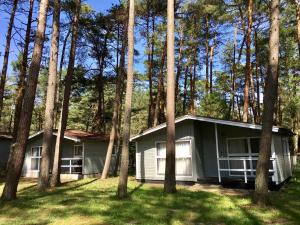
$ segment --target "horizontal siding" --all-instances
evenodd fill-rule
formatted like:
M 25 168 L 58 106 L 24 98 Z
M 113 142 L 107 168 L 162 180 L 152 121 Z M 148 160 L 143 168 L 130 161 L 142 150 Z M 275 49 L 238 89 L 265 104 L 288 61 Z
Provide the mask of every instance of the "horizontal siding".
M 165 176 L 156 175 L 156 143 L 162 141 L 166 141 L 166 128 L 158 131 L 147 135 L 140 138 L 136 140 L 137 144 L 136 157 L 136 179 L 163 180 Z M 184 121 L 176 125 L 176 140 L 189 140 L 193 139 L 194 128 L 193 127 L 193 121 Z M 193 169 L 193 173 L 194 177 L 177 177 L 177 180 L 188 181 L 192 180 L 196 180 L 196 163 L 192 161 Z M 194 149 L 194 144 L 192 140 L 192 149 Z

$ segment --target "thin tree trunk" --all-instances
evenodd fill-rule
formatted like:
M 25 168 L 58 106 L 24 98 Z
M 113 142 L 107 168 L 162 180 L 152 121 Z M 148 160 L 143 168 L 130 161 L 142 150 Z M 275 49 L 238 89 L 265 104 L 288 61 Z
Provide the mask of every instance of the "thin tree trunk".
M 210 93 L 214 92 L 212 91 L 213 83 L 213 54 L 215 46 L 216 45 L 214 45 L 210 47 L 210 83 L 209 87 Z
M 234 102 L 235 90 L 236 83 L 235 85 L 236 73 L 236 48 L 237 40 L 236 42 L 237 34 L 237 29 L 235 26 L 234 33 L 233 51 L 232 67 L 232 71 L 231 88 L 230 99 L 229 112 L 228 114 L 230 119 L 233 119 L 234 115 L 235 106 Z
M 119 198 L 123 198 L 127 196 L 128 169 L 129 159 L 129 140 L 130 136 L 131 114 L 131 107 L 133 87 L 134 65 L 134 33 L 135 5 L 134 7 L 135 1 L 133 0 L 129 0 L 129 11 L 128 34 L 128 57 L 127 80 L 126 89 L 125 104 L 125 108 L 123 130 L 124 128 L 123 135 L 123 143 L 121 156 L 120 175 L 119 177 L 118 192 L 117 194 Z
M 279 53 L 279 33 L 280 23 L 279 0 L 272 0 L 271 5 L 271 14 L 269 48 L 269 61 L 268 72 L 265 85 L 264 105 L 263 118 L 261 139 L 260 144 L 260 148 L 256 171 L 255 188 L 254 199 L 257 204 L 261 205 L 265 205 L 267 200 L 269 172 L 268 173 L 269 168 L 271 152 L 272 132 L 274 109 L 275 103 L 277 98 L 278 86 Z
M 296 10 L 297 26 L 297 41 L 298 47 L 299 57 L 300 59 L 300 2 L 299 0 L 295 0 L 296 6 Z
M 175 101 L 176 103 L 178 98 L 179 92 L 179 83 L 182 67 L 182 58 L 183 54 L 184 40 L 184 24 L 182 23 L 180 27 L 180 32 L 179 49 L 179 53 L 177 65 L 176 77 L 175 84 Z
M 157 126 L 159 123 L 159 118 L 161 114 L 162 108 L 163 95 L 164 85 L 164 70 L 165 60 L 166 54 L 167 40 L 165 40 L 164 46 L 162 50 L 161 60 L 160 71 L 158 80 L 158 84 L 156 101 L 154 115 L 154 119 L 153 126 Z
M 255 71 L 256 75 L 256 86 L 257 104 L 257 118 L 256 123 L 259 124 L 261 123 L 261 117 L 260 100 L 260 77 L 259 72 L 260 62 L 259 53 L 258 44 L 257 33 L 256 31 L 254 32 L 255 38 L 255 49 L 256 67 Z
M 56 95 L 56 104 L 55 121 L 55 127 L 56 129 L 57 122 L 59 119 L 59 118 L 60 112 L 59 114 L 60 108 L 60 101 L 61 103 L 60 95 L 62 76 L 62 71 L 64 63 L 65 53 L 68 39 L 71 33 L 71 29 L 69 29 L 64 39 L 62 49 L 60 60 L 59 70 L 58 75 Z
M 9 55 L 10 51 L 10 47 L 12 32 L 14 21 L 16 10 L 17 8 L 18 0 L 14 0 L 13 5 L 12 11 L 10 15 L 10 19 L 9 21 L 8 28 L 6 36 L 6 42 L 4 55 L 2 71 L 0 79 L 0 121 L 1 119 L 1 118 L 3 107 L 5 85 L 7 72 Z
M 166 152 L 165 180 L 164 183 L 164 191 L 167 193 L 175 193 L 176 191 L 175 163 L 175 88 L 174 65 L 174 0 L 168 0 L 167 13 L 167 108 L 166 119 L 167 129 Z
M 152 127 L 153 123 L 153 118 L 154 112 L 153 107 L 154 103 L 153 94 L 153 78 L 152 80 L 153 72 L 153 64 L 154 44 L 154 31 L 155 21 L 155 17 L 153 14 L 152 23 L 152 36 L 150 39 L 150 9 L 149 2 L 151 1 L 147 1 L 147 8 L 148 12 L 147 19 L 146 23 L 147 23 L 146 27 L 147 31 L 147 57 L 147 72 L 149 84 L 149 96 L 148 115 L 148 127 Z
M 253 77 L 252 72 L 251 70 L 250 77 L 250 78 L 251 95 L 250 96 L 251 100 L 251 104 L 253 115 L 253 123 L 256 123 L 257 119 L 257 102 L 255 100 L 255 93 L 256 93 L 254 85 L 254 81 Z
M 76 8 L 74 14 L 72 29 L 72 34 L 70 54 L 69 59 L 67 72 L 65 80 L 64 96 L 63 98 L 62 109 L 59 124 L 56 141 L 54 156 L 53 166 L 52 171 L 52 175 L 50 181 L 50 185 L 53 187 L 58 186 L 60 183 L 61 161 L 61 147 L 64 137 L 64 133 L 66 129 L 68 117 L 69 101 L 70 97 L 72 80 L 74 71 L 75 58 L 76 54 L 76 45 L 78 33 L 78 25 L 80 14 L 81 0 L 75 0 Z
M 31 64 L 29 70 L 29 75 L 27 87 L 25 91 L 24 100 L 25 104 L 23 106 L 20 118 L 20 121 L 16 138 L 16 142 L 14 147 L 10 154 L 7 167 L 7 175 L 4 190 L 3 188 L 2 198 L 6 200 L 11 200 L 16 198 L 17 188 L 22 169 L 25 156 L 26 146 L 30 128 L 31 121 L 38 78 L 43 47 L 45 36 L 45 32 L 47 17 L 48 4 L 49 4 L 48 0 L 41 0 L 40 5 L 38 20 L 38 24 L 36 36 L 32 58 Z
M 16 93 L 16 101 L 15 105 L 14 122 L 13 135 L 14 139 L 16 138 L 18 126 L 19 125 L 20 117 L 25 90 L 26 82 L 26 76 L 28 64 L 28 55 L 30 40 L 30 36 L 32 20 L 32 19 L 34 0 L 30 0 L 30 3 L 28 16 L 26 30 L 24 45 L 24 48 L 22 58 L 21 68 L 19 77 L 18 86 Z
M 195 103 L 195 92 L 196 86 L 195 88 L 196 80 L 196 73 L 197 61 L 196 59 L 197 55 L 197 51 L 195 51 L 193 59 L 193 67 L 191 65 L 190 70 L 191 68 L 190 75 L 190 108 L 189 110 L 190 114 L 194 115 L 196 114 Z M 192 69 L 192 67 L 193 68 L 193 72 Z
M 182 108 L 183 114 L 186 114 L 186 110 L 187 94 L 187 79 L 189 71 L 189 67 L 187 64 L 185 69 L 184 84 L 183 97 L 183 101 Z
M 103 74 L 105 62 L 105 60 L 107 53 L 107 43 L 109 32 L 107 32 L 104 39 L 103 47 L 101 52 L 99 52 L 98 58 L 99 70 L 99 74 L 97 82 L 98 96 L 98 106 L 95 118 L 93 129 L 94 131 L 96 130 L 101 131 L 105 133 L 105 125 L 104 116 L 105 112 L 104 103 L 104 93 Z
M 206 73 L 205 90 L 207 96 L 209 89 L 209 26 L 208 15 L 205 15 L 205 50 L 206 48 L 205 60 L 206 70 L 205 68 Z
M 42 154 L 40 170 L 38 184 L 38 189 L 43 191 L 49 187 L 49 179 L 50 165 L 51 155 L 52 141 L 54 121 L 54 115 L 56 91 L 57 79 L 57 69 L 58 51 L 59 45 L 60 23 L 60 0 L 55 0 L 54 3 L 53 21 L 52 30 L 51 48 L 49 68 L 48 82 L 47 91 L 45 111 L 44 131 L 43 136 Z
M 121 69 L 117 67 L 117 75 L 116 84 L 115 97 L 114 104 L 112 121 L 112 125 L 110 134 L 109 143 L 107 150 L 105 162 L 101 176 L 101 179 L 106 179 L 108 175 L 111 163 L 113 149 L 115 141 L 118 137 L 117 132 L 118 134 L 118 127 L 119 119 L 120 115 L 119 114 L 122 95 L 123 90 L 122 92 L 123 81 L 125 78 L 123 73 L 124 69 L 125 53 L 125 48 L 127 41 L 126 37 L 125 37 L 127 32 L 125 28 L 123 37 L 121 55 Z
M 245 78 L 244 97 L 243 116 L 243 122 L 248 122 L 248 118 L 249 98 L 249 88 L 252 69 L 251 68 L 251 44 L 252 24 L 252 18 L 253 4 L 253 0 L 249 0 L 248 3 L 248 24 L 247 29 L 246 48 L 246 69 Z

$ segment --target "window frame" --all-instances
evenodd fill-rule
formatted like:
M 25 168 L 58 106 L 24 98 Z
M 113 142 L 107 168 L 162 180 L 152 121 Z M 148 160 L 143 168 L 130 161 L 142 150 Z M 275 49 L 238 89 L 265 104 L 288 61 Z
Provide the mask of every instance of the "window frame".
M 257 156 L 260 154 L 258 153 L 253 153 L 251 148 L 251 144 L 250 140 L 253 139 L 259 139 L 262 137 L 258 136 L 252 136 L 250 137 L 238 137 L 230 138 L 226 138 L 226 152 L 228 157 L 233 156 L 248 157 Z M 247 141 L 247 145 L 248 151 L 247 153 L 229 153 L 229 141 L 231 140 L 245 140 Z
M 84 144 L 74 144 L 73 149 L 73 157 L 76 158 L 82 158 L 83 160 L 84 156 Z M 75 148 L 78 147 L 82 147 L 82 154 L 80 155 L 76 155 L 75 152 Z
M 251 144 L 250 140 L 253 139 L 259 139 L 262 137 L 258 136 L 252 136 L 248 137 L 240 137 L 226 138 L 226 149 L 227 157 L 248 157 L 250 158 L 259 156 L 259 153 L 252 153 Z M 229 153 L 229 141 L 231 140 L 246 140 L 247 142 L 248 153 Z M 234 172 L 233 171 L 229 171 L 229 176 L 234 176 L 239 177 L 243 176 L 243 174 L 239 175 L 240 174 L 234 174 Z M 253 161 L 251 160 L 249 160 L 249 165 L 253 170 Z M 252 177 L 254 176 L 253 172 L 252 171 L 250 175 L 247 176 Z M 230 163 L 228 160 L 228 167 L 230 170 Z
M 40 170 L 40 166 L 42 155 L 42 146 L 33 146 L 32 148 L 31 146 L 30 153 L 30 158 L 29 156 L 30 160 L 30 171 L 35 172 L 39 172 Z M 37 170 L 33 170 L 32 167 L 32 159 L 34 159 L 38 160 L 38 168 Z M 39 154 L 38 156 L 33 156 L 33 150 L 34 148 L 38 148 Z
M 177 140 L 175 141 L 175 145 L 176 147 L 176 143 L 181 142 L 189 142 L 190 154 L 188 157 L 178 157 L 181 158 L 190 158 L 191 160 L 191 175 L 175 175 L 176 178 L 191 178 L 194 176 L 193 165 L 193 154 L 192 139 L 180 139 L 182 140 Z M 166 159 L 166 157 L 158 156 L 158 151 L 157 144 L 164 143 L 166 143 L 166 141 L 155 141 L 155 175 L 158 177 L 165 177 L 165 174 L 158 174 L 158 170 L 157 165 L 158 167 L 158 159 Z M 176 150 L 175 148 L 175 166 L 176 164 Z M 175 167 L 175 174 L 176 172 L 176 165 Z

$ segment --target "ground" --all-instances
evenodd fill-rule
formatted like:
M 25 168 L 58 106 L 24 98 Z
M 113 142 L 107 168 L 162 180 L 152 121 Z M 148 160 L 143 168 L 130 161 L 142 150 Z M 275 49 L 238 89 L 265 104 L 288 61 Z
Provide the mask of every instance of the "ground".
M 183 186 L 178 186 L 179 192 L 175 195 L 165 195 L 162 191 L 162 185 L 141 184 L 135 181 L 133 177 L 129 177 L 129 188 L 130 198 L 123 200 L 118 200 L 115 196 L 118 178 L 110 178 L 106 180 L 92 179 L 85 179 L 73 182 L 67 182 L 57 189 L 42 193 L 36 190 L 36 180 L 22 179 L 19 186 L 18 199 L 10 202 L 0 201 L 0 224 L 8 225 L 13 224 L 36 224 L 40 225 L 47 224 L 70 224 L 74 225 L 83 224 L 95 225 L 100 224 L 197 224 L 264 224 L 300 224 L 300 167 L 298 167 L 294 178 L 279 191 L 271 192 L 271 206 L 267 208 L 260 208 L 253 205 L 249 194 L 245 191 L 226 190 L 213 186 L 195 186 L 191 187 Z M 0 187 L 2 193 L 3 182 Z

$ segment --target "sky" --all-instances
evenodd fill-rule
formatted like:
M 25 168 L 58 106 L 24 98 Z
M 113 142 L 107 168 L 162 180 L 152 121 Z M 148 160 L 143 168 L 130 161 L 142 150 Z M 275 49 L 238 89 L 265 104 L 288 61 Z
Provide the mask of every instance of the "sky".
M 9 21 L 9 17 L 8 13 L 4 13 L 1 9 L 0 14 L 0 63 L 0 67 L 2 70 L 3 61 L 3 57 L 5 46 L 5 41 L 8 23 Z M 89 4 L 95 11 L 100 12 L 106 12 L 113 4 L 117 4 L 120 0 L 85 0 L 84 3 Z M 12 68 L 10 64 L 13 61 L 17 59 L 17 55 L 19 54 L 19 50 L 13 40 L 11 43 L 10 55 L 9 58 L 9 62 L 8 75 L 12 73 Z M 28 19 L 24 16 L 19 16 L 15 22 L 16 26 L 21 26 L 21 23 L 26 23 Z M 37 1 L 35 1 L 35 7 L 38 7 Z M 35 8 L 35 11 L 37 11 L 37 8 Z M 49 35 L 49 39 L 50 37 L 52 35 Z M 25 30 L 25 26 L 23 26 L 24 28 Z M 13 34 L 16 35 L 18 34 Z

